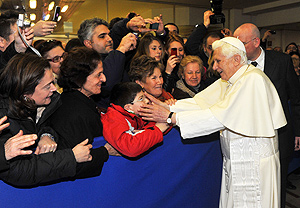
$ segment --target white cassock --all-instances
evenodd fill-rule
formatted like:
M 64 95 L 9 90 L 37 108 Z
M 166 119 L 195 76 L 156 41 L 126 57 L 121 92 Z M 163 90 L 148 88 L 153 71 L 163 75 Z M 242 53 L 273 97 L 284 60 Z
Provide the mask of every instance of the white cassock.
M 237 207 L 249 207 L 253 208 L 257 207 L 272 208 L 280 207 L 280 169 L 278 145 L 277 129 L 286 125 L 286 121 L 279 97 L 275 88 L 271 82 L 263 72 L 251 65 L 244 65 L 230 78 L 228 82 L 220 79 L 204 90 L 194 96 L 194 98 L 190 98 L 177 101 L 175 105 L 170 107 L 171 111 L 176 113 L 176 123 L 180 128 L 183 139 L 206 135 L 220 130 L 220 135 L 223 158 L 223 164 L 222 183 L 220 201 L 220 207 L 224 208 Z

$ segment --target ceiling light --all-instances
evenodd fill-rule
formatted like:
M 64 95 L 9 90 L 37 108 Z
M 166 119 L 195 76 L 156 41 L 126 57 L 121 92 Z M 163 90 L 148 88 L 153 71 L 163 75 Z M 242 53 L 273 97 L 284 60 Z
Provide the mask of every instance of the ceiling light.
M 37 1 L 35 0 L 30 0 L 29 3 L 30 8 L 32 9 L 36 9 L 37 5 Z
M 48 14 L 46 15 L 44 20 L 46 21 L 49 20 L 50 16 L 50 14 Z
M 49 4 L 48 9 L 48 11 L 54 10 L 53 9 L 55 5 L 55 2 L 53 1 Z
M 31 24 L 31 28 L 32 27 L 36 24 L 32 22 Z
M 33 12 L 31 15 L 30 13 L 30 20 L 32 21 L 36 20 L 36 16 Z
M 68 9 L 68 5 L 67 5 L 63 6 L 63 7 L 61 11 L 63 13 Z
M 62 17 L 63 16 L 59 16 L 57 21 L 60 21 Z

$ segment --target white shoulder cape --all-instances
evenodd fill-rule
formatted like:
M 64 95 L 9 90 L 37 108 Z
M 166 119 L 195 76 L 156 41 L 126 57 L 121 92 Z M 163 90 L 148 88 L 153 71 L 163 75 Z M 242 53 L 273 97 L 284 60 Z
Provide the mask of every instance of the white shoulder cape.
M 180 109 L 180 103 L 184 104 L 186 107 L 188 102 L 195 103 L 202 109 L 209 109 L 219 122 L 232 131 L 245 136 L 254 137 L 275 137 L 275 130 L 286 125 L 286 121 L 279 97 L 275 88 L 267 76 L 260 70 L 251 65 L 245 65 L 239 69 L 229 82 L 220 79 L 204 90 L 195 95 L 193 99 L 178 101 L 178 106 L 173 106 Z M 193 109 L 184 109 L 189 110 Z

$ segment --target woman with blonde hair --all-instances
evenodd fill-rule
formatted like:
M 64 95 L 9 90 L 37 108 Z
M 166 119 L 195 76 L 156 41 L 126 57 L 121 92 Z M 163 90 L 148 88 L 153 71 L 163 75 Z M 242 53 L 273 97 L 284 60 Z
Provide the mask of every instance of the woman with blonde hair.
M 172 94 L 175 99 L 181 99 L 185 98 L 194 97 L 194 95 L 206 88 L 207 85 L 201 79 L 205 72 L 203 65 L 203 63 L 199 57 L 197 56 L 192 56 L 190 55 L 183 58 L 179 66 L 178 76 L 181 78 L 176 82 L 176 86 Z

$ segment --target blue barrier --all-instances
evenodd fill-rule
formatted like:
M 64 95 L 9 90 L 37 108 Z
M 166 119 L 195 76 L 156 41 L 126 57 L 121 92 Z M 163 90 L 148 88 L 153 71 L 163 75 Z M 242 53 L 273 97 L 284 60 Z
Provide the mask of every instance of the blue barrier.
M 29 207 L 52 207 L 91 207 L 112 208 L 116 207 L 125 208 L 155 208 L 159 207 L 182 208 L 208 207 L 211 208 L 218 207 L 221 179 L 222 159 L 219 140 L 210 141 L 215 135 L 187 141 L 182 141 L 179 133 L 175 128 L 164 137 L 163 144 L 157 147 L 147 154 L 136 161 L 132 161 L 122 157 L 110 157 L 103 168 L 102 174 L 97 177 L 65 182 L 28 189 L 21 189 L 15 188 L 0 181 L 0 193 L 1 207 L 20 207 L 24 208 Z M 94 145 L 99 147 L 103 142 L 103 138 L 98 138 Z M 202 143 L 198 141 L 207 141 Z

